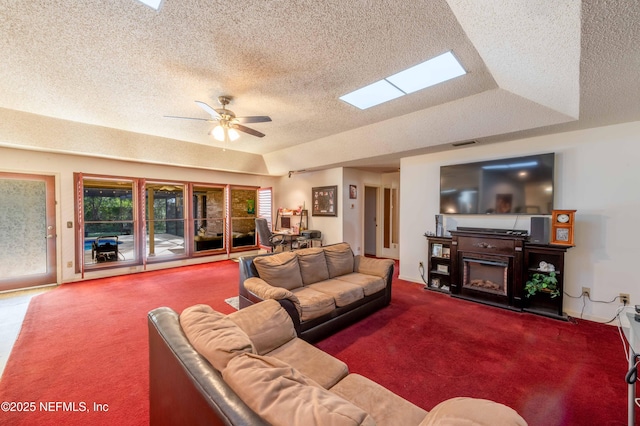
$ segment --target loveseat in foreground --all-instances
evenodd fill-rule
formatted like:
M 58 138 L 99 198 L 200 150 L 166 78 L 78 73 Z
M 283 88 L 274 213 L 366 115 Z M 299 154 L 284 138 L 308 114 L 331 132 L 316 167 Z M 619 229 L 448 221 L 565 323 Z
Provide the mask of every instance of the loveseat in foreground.
M 440 403 L 429 413 L 363 376 L 350 373 L 346 364 L 297 337 L 291 318 L 277 301 L 268 300 L 227 315 L 217 312 L 206 305 L 197 305 L 186 309 L 179 315 L 169 308 L 157 308 L 148 314 L 150 363 L 150 425 L 292 425 L 416 425 L 423 426 L 464 424 L 502 426 L 527 424 L 512 408 L 483 399 L 455 398 Z
M 278 300 L 289 313 L 293 320 L 298 336 L 310 342 L 318 340 L 388 305 L 391 301 L 392 279 L 394 268 L 394 260 L 370 258 L 359 255 L 354 255 L 348 243 L 341 243 L 325 246 L 272 254 L 245 256 L 239 259 L 240 276 L 239 289 L 239 307 L 243 308 L 268 299 Z

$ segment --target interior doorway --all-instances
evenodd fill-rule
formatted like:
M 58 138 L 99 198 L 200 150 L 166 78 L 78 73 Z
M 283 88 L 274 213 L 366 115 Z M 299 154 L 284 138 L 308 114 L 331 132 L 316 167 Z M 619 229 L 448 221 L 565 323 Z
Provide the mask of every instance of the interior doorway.
M 364 251 L 365 255 L 376 256 L 377 254 L 377 208 L 378 202 L 377 198 L 378 192 L 378 187 L 365 186 L 365 196 L 364 203 L 365 201 L 364 218 Z
M 0 173 L 0 228 L 2 232 L 0 236 L 0 291 L 11 290 L 57 283 L 56 252 L 55 182 L 54 176 Z

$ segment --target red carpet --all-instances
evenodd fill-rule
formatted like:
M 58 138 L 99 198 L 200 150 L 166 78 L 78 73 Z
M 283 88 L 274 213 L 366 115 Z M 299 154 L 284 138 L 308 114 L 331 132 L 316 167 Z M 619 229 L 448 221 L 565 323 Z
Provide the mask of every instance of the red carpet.
M 492 399 L 514 407 L 532 425 L 626 425 L 625 359 L 616 328 L 582 321 L 574 324 L 489 307 L 422 290 L 420 285 L 402 281 L 395 278 L 392 305 L 321 342 L 318 346 L 348 363 L 351 371 L 363 374 L 427 410 L 444 399 L 462 395 Z M 148 425 L 148 363 L 146 313 L 159 306 L 168 306 L 178 311 L 197 303 L 205 303 L 220 311 L 228 313 L 234 310 L 223 301 L 237 294 L 238 263 L 226 261 L 217 263 L 69 284 L 33 298 L 22 329 L 0 383 L 0 401 L 35 402 L 35 412 L 0 412 L 0 424 L 25 425 L 93 424 Z M 94 412 L 94 403 L 108 405 L 108 411 Z
M 232 261 L 221 262 L 69 284 L 35 297 L 30 304 L 22 329 L 0 382 L 0 401 L 37 402 L 36 413 L 12 413 L 0 412 L 0 424 L 25 425 L 148 425 L 148 337 L 146 314 L 158 306 L 168 306 L 180 312 L 186 307 L 199 303 L 205 303 L 222 312 L 229 313 L 234 311 L 224 300 L 237 294 L 238 278 L 238 264 Z M 40 402 L 60 402 L 75 403 L 77 408 L 83 401 L 92 412 L 75 411 L 40 411 Z M 93 412 L 93 402 L 108 405 L 108 412 Z

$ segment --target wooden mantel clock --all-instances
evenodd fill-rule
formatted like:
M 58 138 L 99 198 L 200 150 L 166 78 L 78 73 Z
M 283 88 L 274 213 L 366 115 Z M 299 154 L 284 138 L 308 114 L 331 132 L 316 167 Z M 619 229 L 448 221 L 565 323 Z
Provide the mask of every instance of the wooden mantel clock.
M 574 234 L 575 214 L 576 210 L 552 210 L 552 222 L 551 229 L 552 227 L 551 244 L 567 246 L 574 246 Z

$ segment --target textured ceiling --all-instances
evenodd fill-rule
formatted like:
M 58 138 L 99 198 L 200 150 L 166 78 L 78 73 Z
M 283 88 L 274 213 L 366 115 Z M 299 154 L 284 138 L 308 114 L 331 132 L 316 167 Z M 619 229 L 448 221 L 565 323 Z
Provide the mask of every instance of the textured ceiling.
M 640 7 L 637 1 L 567 0 L 498 1 L 436 0 L 421 2 L 368 0 L 350 1 L 273 1 L 165 0 L 159 13 L 133 0 L 0 1 L 0 124 L 0 145 L 254 173 L 284 174 L 288 171 L 342 165 L 396 169 L 402 156 L 453 148 L 451 143 L 473 139 L 485 144 L 513 138 L 639 120 Z M 341 95 L 452 49 L 469 74 L 363 111 L 339 101 Z M 235 97 L 229 108 L 239 116 L 269 115 L 274 121 L 247 125 L 266 134 L 263 139 L 243 134 L 239 140 L 225 145 L 206 135 L 213 125 L 208 122 L 170 119 L 166 115 L 208 118 L 193 100 L 201 100 L 217 108 L 218 95 Z

